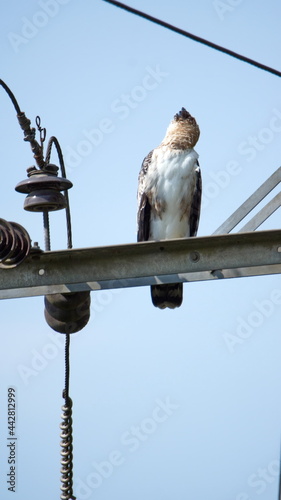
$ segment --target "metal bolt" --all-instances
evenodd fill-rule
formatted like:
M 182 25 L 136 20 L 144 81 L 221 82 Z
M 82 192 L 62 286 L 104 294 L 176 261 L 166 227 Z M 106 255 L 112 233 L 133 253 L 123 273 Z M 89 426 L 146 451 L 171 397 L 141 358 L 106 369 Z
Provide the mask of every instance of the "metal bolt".
M 196 262 L 200 260 L 200 254 L 196 251 L 192 252 L 190 254 L 190 260 L 193 260 L 191 261 Z

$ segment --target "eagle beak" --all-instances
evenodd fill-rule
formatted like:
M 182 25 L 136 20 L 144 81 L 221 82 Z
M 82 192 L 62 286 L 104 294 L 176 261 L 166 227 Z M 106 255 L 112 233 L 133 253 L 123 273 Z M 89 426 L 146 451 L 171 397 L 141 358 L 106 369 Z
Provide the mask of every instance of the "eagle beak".
M 174 117 L 175 121 L 178 121 L 180 119 L 188 119 L 192 118 L 189 112 L 183 107 L 182 108 Z

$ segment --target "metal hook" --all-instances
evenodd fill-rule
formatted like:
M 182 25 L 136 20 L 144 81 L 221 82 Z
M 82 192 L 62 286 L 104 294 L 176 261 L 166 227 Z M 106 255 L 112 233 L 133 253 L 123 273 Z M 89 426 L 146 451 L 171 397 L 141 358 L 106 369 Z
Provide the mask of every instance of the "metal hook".
M 40 116 L 37 115 L 35 120 L 36 122 L 37 128 L 40 133 L 40 137 L 41 147 L 43 147 L 43 144 L 46 138 L 46 128 L 41 127 L 41 120 Z
M 39 131 L 41 127 L 41 120 L 40 116 L 37 115 L 35 120 L 36 122 L 36 124 Z

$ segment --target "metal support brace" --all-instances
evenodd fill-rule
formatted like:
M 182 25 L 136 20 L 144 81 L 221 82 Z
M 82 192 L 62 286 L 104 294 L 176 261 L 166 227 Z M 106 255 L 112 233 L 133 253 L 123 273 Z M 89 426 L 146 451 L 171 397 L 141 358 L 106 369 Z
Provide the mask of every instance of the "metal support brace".
M 213 235 L 229 233 L 264 199 L 281 181 L 281 166 L 244 202 L 214 233 Z M 244 226 L 243 226 L 239 232 L 254 231 L 276 210 L 281 206 L 281 194 L 279 193 L 264 207 Z
M 281 230 L 244 233 L 239 233 L 153 242 L 146 242 L 124 245 L 45 252 L 34 252 L 16 269 L 0 269 L 0 299 L 43 295 L 88 290 L 93 290 L 150 285 L 159 283 L 185 282 L 240 277 L 265 275 L 281 273 Z

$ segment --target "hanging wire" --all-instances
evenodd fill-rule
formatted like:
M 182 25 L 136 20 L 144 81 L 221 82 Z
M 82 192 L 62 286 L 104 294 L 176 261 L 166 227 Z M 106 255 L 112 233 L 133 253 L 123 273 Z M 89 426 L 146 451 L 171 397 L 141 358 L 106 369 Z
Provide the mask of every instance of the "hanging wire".
M 61 172 L 62 177 L 66 178 L 66 173 L 62 151 L 58 140 L 56 137 L 52 136 L 49 140 L 46 151 L 46 157 L 45 162 L 46 166 L 49 164 L 52 150 L 52 145 L 54 144 L 56 148 L 59 160 Z M 64 195 L 66 202 L 66 215 L 67 237 L 67 248 L 72 248 L 72 232 L 71 219 L 69 198 L 68 191 L 64 189 Z M 50 230 L 49 213 L 45 210 L 43 213 L 44 239 L 45 243 L 45 251 L 51 251 Z M 40 120 L 39 125 L 36 121 L 37 125 L 41 133 L 46 130 L 40 127 Z M 45 139 L 45 132 L 43 133 L 43 143 Z
M 50 251 L 51 249 L 50 232 L 49 213 L 48 211 L 44 211 L 43 214 L 43 225 L 44 235 L 45 251 Z
M 73 494 L 73 456 L 72 452 L 73 448 L 72 443 L 72 401 L 69 397 L 67 401 L 62 407 L 62 422 L 60 425 L 61 432 L 60 437 L 62 438 L 61 443 L 61 466 L 61 483 L 62 483 L 60 488 L 62 492 L 60 496 L 61 500 L 76 500 L 76 498 Z
M 69 354 L 70 342 L 70 334 L 66 334 L 65 339 L 65 387 L 62 395 L 65 400 L 62 410 L 63 412 L 61 416 L 63 422 L 60 424 L 61 434 L 60 433 L 61 440 L 61 471 L 61 492 L 60 500 L 76 500 L 76 498 L 73 494 L 73 467 L 72 422 L 72 401 L 69 395 L 70 364 Z
M 61 497 L 60 495 L 61 500 L 76 500 L 76 498 L 73 494 L 73 459 L 72 416 L 72 400 L 69 395 L 70 365 L 70 334 L 66 332 L 65 337 L 65 385 L 62 396 L 65 401 L 62 407 L 62 423 L 60 424 L 61 434 L 60 433 L 61 441 L 60 445 L 61 447 Z M 53 143 L 57 151 L 62 177 L 66 178 L 66 173 L 62 151 L 58 140 L 56 137 L 52 136 L 49 140 L 46 151 L 46 165 L 49 165 Z M 72 249 L 72 234 L 70 210 L 69 199 L 67 190 L 65 190 L 64 194 L 66 201 L 66 214 L 67 236 L 67 247 Z M 48 212 L 44 212 L 44 221 L 45 241 L 50 247 L 49 219 L 48 216 Z
M 72 400 L 69 395 L 70 365 L 70 334 L 66 332 L 65 337 L 65 384 L 62 396 L 65 401 L 62 407 L 62 423 L 60 424 L 61 434 L 60 433 L 61 441 L 61 488 L 61 500 L 77 500 L 73 493 L 73 459 L 72 416 Z M 49 140 L 46 151 L 46 165 L 49 165 L 53 143 L 57 151 L 62 177 L 66 178 L 66 173 L 62 151 L 59 142 L 56 137 L 52 136 Z M 64 194 L 66 201 L 67 248 L 72 248 L 72 234 L 70 210 L 69 199 L 67 189 Z M 50 229 L 48 212 L 43 212 L 44 222 L 44 229 L 46 249 L 50 250 Z
M 66 334 L 65 339 L 65 385 L 63 395 L 63 396 L 67 401 L 69 398 L 69 390 L 70 370 L 70 334 Z
M 53 135 L 49 140 L 47 147 L 46 154 L 46 163 L 47 165 L 50 161 L 52 146 L 54 144 L 56 148 L 59 160 L 62 177 L 66 178 L 66 173 L 63 156 L 61 148 L 58 139 Z M 66 201 L 66 214 L 67 236 L 67 248 L 72 249 L 72 234 L 71 219 L 69 199 L 68 191 L 65 189 L 64 194 Z
M 114 0 L 102 0 L 108 3 L 125 10 L 131 13 L 150 21 L 184 36 L 193 40 L 194 41 L 201 43 L 213 49 L 217 50 L 242 61 L 280 77 L 281 77 L 281 72 L 275 69 L 265 65 L 247 57 L 237 53 L 224 47 L 197 36 L 175 26 L 168 23 L 143 12 L 133 8 L 118 1 Z

